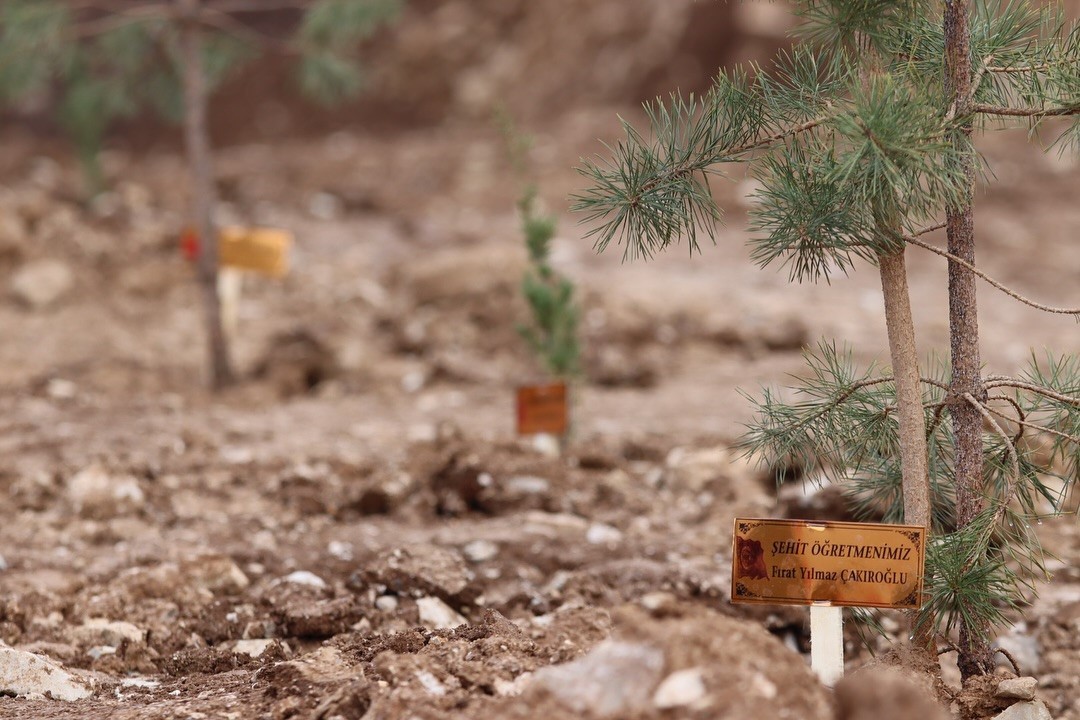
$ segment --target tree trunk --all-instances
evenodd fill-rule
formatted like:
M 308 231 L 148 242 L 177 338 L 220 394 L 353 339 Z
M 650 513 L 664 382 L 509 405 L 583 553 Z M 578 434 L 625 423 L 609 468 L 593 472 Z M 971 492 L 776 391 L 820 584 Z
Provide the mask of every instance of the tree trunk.
M 206 116 L 208 99 L 201 50 L 201 31 L 195 20 L 199 10 L 200 0 L 178 0 L 183 17 L 182 43 L 185 116 L 184 128 L 191 183 L 194 223 L 199 239 L 198 272 L 207 336 L 211 387 L 216 391 L 232 383 L 233 377 L 229 356 L 228 340 L 222 324 L 220 298 L 218 294 L 218 266 L 219 254 L 217 233 L 213 220 L 216 196 Z
M 923 410 L 917 350 L 906 271 L 905 251 L 902 247 L 897 253 L 878 257 L 885 309 L 885 313 L 896 392 L 905 523 L 924 526 L 929 533 L 931 526 L 930 493 L 925 418 Z M 918 629 L 913 639 L 913 647 L 928 650 L 932 641 L 931 627 L 926 625 Z M 910 617 L 913 625 L 917 612 L 912 612 Z
M 957 525 L 961 528 L 967 526 L 984 507 L 983 477 L 982 418 L 978 410 L 963 399 L 966 392 L 978 400 L 985 400 L 986 393 L 982 386 L 978 328 L 975 276 L 970 270 L 950 260 L 948 266 L 949 307 L 952 373 L 950 414 L 952 418 L 955 446 L 954 472 L 955 476 Z M 966 0 L 946 0 L 944 18 L 946 85 L 958 118 L 966 115 L 971 99 L 970 35 Z M 974 159 L 967 156 L 962 169 L 967 179 L 966 195 L 961 206 L 947 209 L 948 251 L 974 265 L 975 255 L 972 196 L 975 179 Z M 993 669 L 992 652 L 985 638 L 987 628 L 973 627 L 961 621 L 958 665 L 964 678 L 990 673 Z M 969 123 L 962 130 L 969 136 L 972 129 Z M 955 140 L 966 144 L 967 139 L 962 137 Z

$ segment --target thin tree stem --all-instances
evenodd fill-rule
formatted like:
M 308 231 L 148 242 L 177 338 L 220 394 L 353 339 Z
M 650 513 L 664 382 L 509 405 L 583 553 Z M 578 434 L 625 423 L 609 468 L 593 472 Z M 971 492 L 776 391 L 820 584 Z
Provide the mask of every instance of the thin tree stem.
M 885 315 L 895 382 L 899 424 L 902 483 L 904 502 L 904 518 L 906 523 L 930 528 L 930 500 L 925 418 L 923 410 L 916 343 L 910 302 L 904 251 L 878 257 L 885 308 Z
M 182 33 L 184 101 L 185 105 L 185 138 L 191 175 L 194 222 L 199 236 L 198 273 L 203 301 L 204 320 L 207 332 L 208 354 L 211 387 L 216 391 L 230 384 L 233 379 L 228 344 L 221 317 L 221 303 L 217 288 L 219 251 L 217 234 L 213 219 L 216 198 L 207 121 L 208 96 L 202 58 L 201 31 L 196 21 L 200 10 L 200 0 L 179 0 L 179 8 L 184 17 Z
M 980 357 L 977 312 L 976 275 L 967 267 L 975 265 L 975 241 L 972 202 L 975 173 L 974 160 L 970 152 L 963 152 L 960 169 L 966 180 L 963 196 L 958 205 L 947 208 L 946 216 L 949 253 L 966 262 L 966 266 L 950 259 L 948 271 L 952 397 L 971 400 L 955 404 L 951 413 L 953 425 L 957 524 L 960 529 L 967 527 L 983 509 L 982 479 L 983 461 L 982 434 L 982 413 L 978 404 L 987 397 L 980 378 Z M 972 76 L 968 2 L 964 0 L 946 0 L 944 6 L 945 86 L 958 117 L 971 118 Z M 961 619 L 958 664 L 963 678 L 990 673 L 993 668 L 992 655 L 986 637 L 988 629 Z M 966 147 L 973 127 L 969 119 L 954 137 L 955 144 Z

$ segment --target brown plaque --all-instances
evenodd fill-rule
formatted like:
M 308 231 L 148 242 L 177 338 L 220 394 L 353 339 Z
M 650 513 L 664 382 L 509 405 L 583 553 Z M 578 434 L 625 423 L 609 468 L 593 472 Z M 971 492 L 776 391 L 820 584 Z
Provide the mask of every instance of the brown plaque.
M 921 527 L 885 524 L 736 518 L 734 524 L 731 602 L 806 605 L 821 603 L 844 606 L 918 608 L 922 602 L 925 544 L 925 529 Z
M 225 227 L 219 231 L 219 257 L 222 266 L 255 272 L 273 277 L 282 277 L 288 272 L 288 254 L 292 241 L 292 235 L 285 231 L 266 228 L 251 228 Z
M 555 383 L 546 385 L 520 387 L 517 391 L 517 432 L 522 435 L 545 433 L 560 435 L 565 433 L 568 427 L 567 390 L 565 383 Z

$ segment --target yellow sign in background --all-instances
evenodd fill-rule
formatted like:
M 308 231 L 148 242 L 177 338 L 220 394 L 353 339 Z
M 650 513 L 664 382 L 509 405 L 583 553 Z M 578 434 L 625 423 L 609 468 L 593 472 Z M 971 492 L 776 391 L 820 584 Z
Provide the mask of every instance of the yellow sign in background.
M 736 518 L 734 524 L 731 602 L 806 605 L 823 602 L 844 606 L 915 608 L 921 606 L 925 548 L 925 529 L 921 527 L 885 524 Z

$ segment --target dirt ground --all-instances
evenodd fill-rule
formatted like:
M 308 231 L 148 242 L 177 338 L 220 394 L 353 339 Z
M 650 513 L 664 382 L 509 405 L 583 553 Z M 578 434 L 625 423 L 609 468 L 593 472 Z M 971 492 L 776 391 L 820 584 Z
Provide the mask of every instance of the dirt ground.
M 679 247 L 648 264 L 621 264 L 618 249 L 596 256 L 565 201 L 583 183 L 572 167 L 618 133 L 617 114 L 636 118 L 636 83 L 583 102 L 571 86 L 556 113 L 516 104 L 535 139 L 531 157 L 543 201 L 560 216 L 554 263 L 577 282 L 583 305 L 587 379 L 574 390 L 574 433 L 559 458 L 514 435 L 513 389 L 542 378 L 514 329 L 527 315 L 517 290 L 525 255 L 513 206 L 520 187 L 485 111 L 500 64 L 463 58 L 474 78 L 430 112 L 446 118 L 394 130 L 374 122 L 310 134 L 281 123 L 217 153 L 222 222 L 286 228 L 297 236 L 291 273 L 283 280 L 246 277 L 235 354 L 244 381 L 218 398 L 204 392 L 203 345 L 193 273 L 176 248 L 185 206 L 183 161 L 169 142 L 115 141 L 104 160 L 113 190 L 87 207 L 80 201 L 77 169 L 60 143 L 24 125 L 0 133 L 0 286 L 11 289 L 0 307 L 0 641 L 50 658 L 93 681 L 93 696 L 76 702 L 0 697 L 0 717 L 41 718 L 586 718 L 862 718 L 815 680 L 808 666 L 809 624 L 805 608 L 735 606 L 729 603 L 731 523 L 734 516 L 845 518 L 834 492 L 796 483 L 777 491 L 770 475 L 731 450 L 749 416 L 748 393 L 801 370 L 801 349 L 825 337 L 849 343 L 861 362 L 886 360 L 883 310 L 872 266 L 823 286 L 789 286 L 784 273 L 754 268 L 744 241 L 745 178 L 717 187 L 728 222 L 698 257 Z M 998 177 L 977 199 L 981 266 L 993 276 L 1048 304 L 1077 305 L 1080 161 L 1029 147 L 1022 134 L 988 136 L 982 147 Z M 1080 527 L 1072 514 L 1040 525 L 1053 576 L 1001 637 L 1057 720 L 1080 719 Z M 983 285 L 980 289 L 984 360 L 990 373 L 1015 373 L 1033 348 L 1078 353 L 1080 337 L 1072 321 L 1031 311 Z M 921 353 L 946 355 L 945 269 L 939 257 L 912 253 L 909 262 Z M 904 617 L 883 613 L 886 636 L 863 645 L 850 622 L 845 643 L 851 672 L 907 634 Z M 682 25 L 649 35 L 660 58 L 702 17 L 681 1 Z M 46 264 L 56 291 L 44 297 L 16 290 L 21 272 Z M 921 692 L 899 683 L 896 718 L 917 716 Z M 630 22 L 611 48 L 643 41 Z M 960 676 L 945 653 L 942 676 L 955 691 Z M 543 33 L 523 31 L 543 55 L 552 51 Z M 741 52 L 770 42 L 744 31 Z M 558 100 L 557 83 L 545 78 L 538 89 Z

